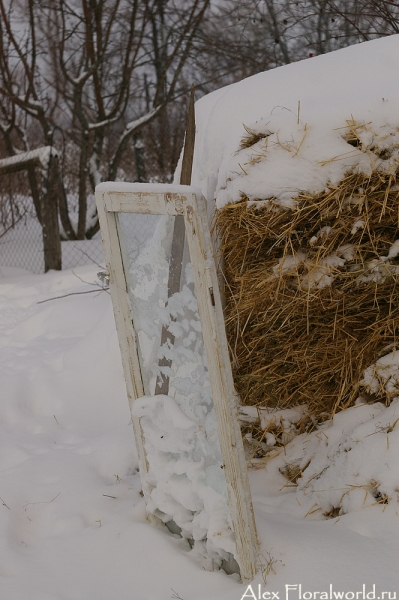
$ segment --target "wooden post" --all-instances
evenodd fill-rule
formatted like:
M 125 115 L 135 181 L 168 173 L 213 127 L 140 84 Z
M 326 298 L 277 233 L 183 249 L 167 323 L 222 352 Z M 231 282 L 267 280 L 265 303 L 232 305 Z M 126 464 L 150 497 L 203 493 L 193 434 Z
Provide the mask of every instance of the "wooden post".
M 47 176 L 45 180 L 45 192 L 42 196 L 41 211 L 43 239 L 44 261 L 44 269 L 46 273 L 49 269 L 57 270 L 61 270 L 62 264 L 60 234 L 58 216 L 58 157 L 50 155 Z
M 180 182 L 181 185 L 191 185 L 191 180 L 195 140 L 195 109 L 194 105 L 195 99 L 194 93 L 195 89 L 193 84 L 191 89 L 189 105 L 187 117 L 186 131 L 183 155 Z
M 58 156 L 52 155 L 53 149 L 49 147 L 20 154 L 0 160 L 0 174 L 16 173 L 27 169 L 31 188 L 32 196 L 36 211 L 37 217 L 42 227 L 45 273 L 50 269 L 61 270 L 61 247 L 58 214 L 58 188 L 59 184 L 58 163 Z M 40 190 L 35 173 L 37 168 L 44 172 L 44 183 Z M 40 155 L 45 150 L 49 150 L 48 166 L 43 165 Z
M 168 298 L 180 290 L 180 286 L 184 248 L 185 232 L 184 217 L 179 215 L 175 217 L 171 252 L 169 264 Z M 180 185 L 191 185 L 191 180 L 195 139 L 195 111 L 194 104 L 195 100 L 194 93 L 194 84 L 191 89 L 187 118 L 185 139 L 180 180 Z M 155 395 L 163 394 L 168 396 L 169 386 L 169 377 L 161 374 L 157 381 L 155 391 Z M 164 325 L 161 335 L 161 346 L 168 342 L 171 346 L 174 344 L 175 338 Z M 160 367 L 171 367 L 172 361 L 163 357 L 158 363 Z

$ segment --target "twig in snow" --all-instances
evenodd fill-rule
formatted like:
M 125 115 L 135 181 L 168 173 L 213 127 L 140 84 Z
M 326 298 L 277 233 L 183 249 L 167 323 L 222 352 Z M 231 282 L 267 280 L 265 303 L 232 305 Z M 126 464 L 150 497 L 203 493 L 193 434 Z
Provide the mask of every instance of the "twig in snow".
M 75 277 L 79 279 L 82 283 L 89 285 L 96 286 L 102 291 L 102 290 L 107 289 L 108 291 L 109 276 L 106 280 L 106 285 L 104 285 L 104 281 L 101 276 L 101 275 L 105 275 L 107 273 L 106 271 L 98 273 L 97 276 L 100 280 L 103 283 L 99 284 L 96 280 L 95 282 L 90 282 L 85 280 L 75 273 L 73 269 L 71 271 Z
M 46 503 L 44 504 L 51 503 L 62 493 L 60 491 L 56 496 L 49 501 L 30 502 L 26 502 L 24 506 L 24 510 L 26 511 L 27 507 L 30 505 L 34 505 L 41 504 Z
M 3 506 L 4 506 L 8 509 L 10 510 L 10 508 L 4 501 L 0 496 L 0 500 Z
M 171 590 L 173 593 L 173 595 L 171 597 L 172 600 L 183 600 L 179 594 L 174 590 L 173 589 L 172 587 Z
M 108 293 L 108 288 L 102 288 L 100 289 L 96 289 L 87 291 L 70 293 L 61 296 L 49 298 L 42 301 L 37 302 L 37 304 L 39 304 L 47 302 L 53 300 L 64 298 L 69 296 L 85 294 L 94 293 L 92 292 L 100 293 L 104 291 Z
M 378 424 L 377 422 L 376 427 L 377 431 L 374 432 L 364 437 L 369 437 L 378 433 L 384 432 L 389 433 L 391 433 L 394 429 L 397 423 L 399 422 L 399 418 L 395 420 L 395 421 L 392 425 L 389 423 L 385 426 L 380 426 L 379 422 Z
M 319 510 L 321 510 L 319 506 L 318 506 L 316 502 L 303 517 L 304 519 L 309 515 L 310 515 Z
M 271 553 L 273 549 L 272 548 L 264 554 L 262 553 L 257 553 L 258 562 L 263 580 L 265 585 L 267 584 L 267 579 L 271 572 L 277 574 L 273 566 L 280 562 L 281 563 L 282 561 L 273 557 Z
M 85 280 L 78 275 L 72 270 L 71 271 L 75 277 L 79 279 L 82 283 L 89 285 L 97 286 L 101 291 L 105 289 L 106 290 L 110 289 L 109 288 L 107 284 L 109 283 L 109 278 L 107 279 L 105 287 L 104 284 L 104 280 L 99 276 L 103 274 L 102 273 L 98 273 L 97 275 L 102 283 L 103 284 L 99 284 L 96 280 L 96 282 L 89 282 Z
M 88 282 L 84 280 L 72 270 L 71 271 L 74 276 L 78 279 L 83 283 L 88 285 L 92 285 L 96 286 L 96 289 L 90 290 L 89 291 L 77 292 L 70 293 L 56 297 L 51 298 L 41 301 L 40 301 L 36 304 L 39 304 L 52 300 L 63 298 L 74 295 L 85 294 L 95 292 L 100 292 L 105 291 L 109 293 L 108 291 L 109 287 L 105 287 L 96 282 L 92 283 Z

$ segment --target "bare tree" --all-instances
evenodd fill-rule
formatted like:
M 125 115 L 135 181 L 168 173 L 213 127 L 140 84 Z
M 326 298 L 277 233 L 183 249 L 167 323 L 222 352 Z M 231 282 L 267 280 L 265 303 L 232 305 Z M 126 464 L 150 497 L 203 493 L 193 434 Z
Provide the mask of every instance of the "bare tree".
M 346 27 L 359 36 L 359 41 L 365 41 L 394 34 L 399 33 L 399 2 L 392 0 L 352 0 L 348 2 L 333 0 L 326 0 L 326 4 L 331 14 L 336 14 L 346 23 Z
M 164 136 L 169 136 L 166 106 L 180 92 L 181 76 L 193 45 L 195 35 L 209 5 L 209 0 L 191 0 L 187 2 L 176 0 L 52 0 L 46 4 L 37 0 L 21 0 L 20 4 L 0 0 L 0 96 L 8 105 L 7 124 L 1 131 L 8 144 L 8 151 L 21 152 L 38 145 L 55 146 L 58 139 L 73 157 L 70 161 L 78 199 L 78 217 L 76 227 L 72 226 L 68 213 L 66 188 L 71 186 L 58 168 L 58 187 L 63 229 L 67 239 L 90 237 L 99 229 L 95 213 L 88 214 L 87 194 L 104 178 L 114 180 L 134 137 L 136 141 L 136 160 L 138 133 L 156 118 L 161 118 Z M 28 132 L 36 127 L 35 140 Z
M 216 88 L 256 73 L 364 41 L 399 32 L 399 4 L 396 0 L 226 0 L 218 3 L 208 15 L 201 28 L 203 44 L 197 58 L 198 74 L 198 87 L 206 93 Z
M 63 235 L 69 239 L 91 237 L 99 229 L 94 207 L 87 202 L 96 184 L 103 179 L 131 178 L 169 181 L 178 157 L 184 132 L 183 94 L 194 80 L 199 94 L 262 71 L 359 42 L 398 32 L 399 3 L 383 0 L 222 0 L 210 6 L 210 0 L 41 0 L 0 0 L 0 132 L 6 157 L 41 146 L 50 146 L 59 150 L 53 161 Z M 39 220 L 41 184 L 31 169 L 29 180 Z M 77 197 L 77 219 L 71 219 L 67 192 Z

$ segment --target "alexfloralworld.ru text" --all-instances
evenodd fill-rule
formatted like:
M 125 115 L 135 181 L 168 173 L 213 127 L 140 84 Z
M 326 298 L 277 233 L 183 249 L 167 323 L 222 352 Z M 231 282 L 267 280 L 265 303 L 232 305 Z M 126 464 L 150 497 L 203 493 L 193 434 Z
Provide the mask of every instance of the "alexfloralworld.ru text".
M 396 591 L 377 591 L 375 584 L 371 587 L 363 584 L 361 589 L 351 590 L 341 590 L 335 589 L 331 583 L 327 590 L 315 591 L 311 591 L 303 588 L 302 584 L 286 584 L 284 593 L 262 589 L 262 584 L 248 586 L 243 596 L 242 594 L 241 600 L 249 599 L 258 600 L 397 600 Z

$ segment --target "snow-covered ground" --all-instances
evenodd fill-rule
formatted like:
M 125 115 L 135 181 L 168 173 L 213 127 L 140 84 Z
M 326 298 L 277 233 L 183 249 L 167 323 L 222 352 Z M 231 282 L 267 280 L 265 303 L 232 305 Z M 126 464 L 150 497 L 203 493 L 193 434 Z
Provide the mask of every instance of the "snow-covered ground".
M 299 584 L 303 600 L 312 600 L 305 592 L 320 592 L 319 600 L 333 598 L 335 592 L 345 591 L 347 600 L 360 599 L 394 598 L 399 592 L 399 464 L 397 459 L 399 448 L 399 404 L 395 400 L 389 409 L 379 405 L 358 406 L 342 413 L 311 436 L 301 436 L 261 468 L 249 470 L 261 549 L 259 559 L 264 568 L 272 558 L 275 562 L 265 584 L 261 572 L 249 588 L 221 572 L 206 572 L 190 556 L 189 548 L 171 534 L 147 524 L 130 419 L 110 297 L 105 291 L 67 296 L 97 289 L 96 266 L 36 276 L 2 267 L 0 274 L 0 533 L 0 600 L 168 600 L 179 595 L 184 600 L 239 600 L 245 598 L 269 598 L 299 600 Z M 297 487 L 291 487 L 278 469 L 297 460 L 302 468 L 311 461 Z M 341 508 L 345 514 L 331 518 L 323 517 L 323 512 Z

